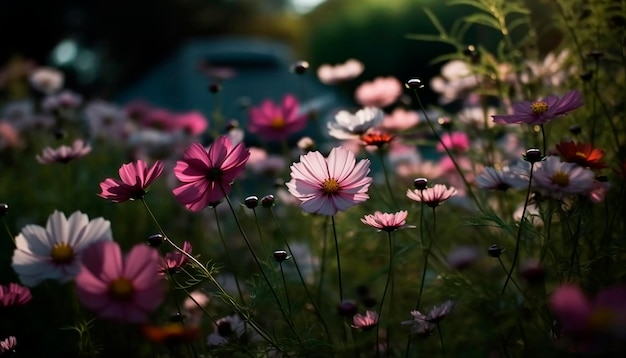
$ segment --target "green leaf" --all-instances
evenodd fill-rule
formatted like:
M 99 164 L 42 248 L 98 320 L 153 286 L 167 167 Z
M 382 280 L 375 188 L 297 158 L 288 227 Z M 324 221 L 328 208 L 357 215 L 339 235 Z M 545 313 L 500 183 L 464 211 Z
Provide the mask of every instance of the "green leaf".
M 483 13 L 477 13 L 464 17 L 463 20 L 470 23 L 483 25 L 489 27 L 493 28 L 499 31 L 502 31 L 501 27 L 497 19 L 487 14 Z

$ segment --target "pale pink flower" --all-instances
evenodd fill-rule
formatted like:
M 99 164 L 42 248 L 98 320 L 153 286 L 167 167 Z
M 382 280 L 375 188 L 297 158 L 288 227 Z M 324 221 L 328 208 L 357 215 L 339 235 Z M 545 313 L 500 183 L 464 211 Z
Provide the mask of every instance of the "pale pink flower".
M 364 82 L 356 89 L 355 96 L 356 101 L 363 106 L 368 107 L 377 107 L 382 108 L 392 104 L 402 95 L 403 87 L 399 80 L 393 77 L 379 77 L 370 82 Z
M 245 166 L 250 154 L 242 142 L 233 146 L 227 136 L 220 136 L 207 150 L 200 144 L 194 143 L 186 150 L 182 160 L 178 161 L 174 170 L 176 176 L 183 184 L 172 191 L 179 203 L 192 211 L 198 212 L 207 207 L 210 203 L 219 201 L 231 192 L 231 184 L 238 175 L 245 170 Z
M 411 178 L 422 177 L 434 179 L 441 177 L 444 172 L 441 166 L 437 163 L 433 161 L 405 160 L 397 161 L 395 170 L 397 174 L 401 177 L 406 178 Z
M 89 309 L 94 311 L 102 318 L 125 322 L 142 323 L 148 321 L 148 314 L 155 310 L 161 303 L 164 297 L 164 289 L 162 280 L 158 273 L 160 262 L 158 251 L 143 244 L 135 245 L 124 258 L 117 242 L 108 241 L 93 245 L 84 252 L 81 271 L 76 278 L 76 294 L 79 302 Z
M 48 67 L 39 67 L 32 72 L 29 79 L 31 86 L 35 89 L 45 94 L 51 94 L 59 90 L 63 87 L 64 79 L 64 73 L 54 68 Z
M 150 184 L 160 176 L 163 170 L 163 163 L 157 160 L 149 169 L 143 160 L 137 160 L 137 161 L 125 164 L 120 167 L 119 174 L 121 180 L 109 178 L 100 183 L 101 192 L 98 196 L 116 203 L 143 198 Z
M 414 111 L 408 111 L 400 107 L 395 109 L 391 114 L 385 116 L 380 126 L 382 128 L 391 131 L 404 131 L 412 128 L 416 126 L 420 121 L 419 115 Z
M 225 317 L 220 319 L 215 322 L 214 332 L 209 335 L 207 341 L 209 346 L 219 346 L 227 344 L 231 340 L 239 340 L 246 332 L 246 326 L 244 321 L 242 321 L 238 314 L 233 314 L 235 315 Z
M 286 184 L 290 193 L 301 201 L 301 207 L 305 212 L 326 215 L 334 215 L 339 211 L 343 211 L 369 198 L 367 192 L 373 178 L 367 176 L 370 171 L 370 161 L 366 159 L 356 162 L 355 155 L 351 152 L 340 147 L 335 147 L 331 151 L 327 159 L 320 153 L 316 151 L 300 156 L 300 162 L 291 165 L 291 181 Z
M 42 103 L 42 109 L 47 112 L 53 112 L 57 110 L 65 110 L 74 109 L 80 106 L 83 101 L 82 96 L 69 90 L 65 90 L 57 94 L 50 95 L 45 98 Z
M 132 109 L 135 111 L 135 115 L 140 115 L 140 122 L 143 127 L 151 128 L 166 132 L 172 132 L 177 130 L 176 115 L 173 113 L 165 109 L 148 107 L 146 108 L 140 107 L 140 105 L 136 105 L 137 107 Z
M 469 150 L 470 145 L 469 141 L 469 137 L 463 132 L 453 132 L 451 133 L 444 133 L 441 137 L 441 141 L 437 145 L 437 150 L 441 152 L 445 151 L 444 147 L 451 151 L 456 152 L 465 152 Z
M 8 148 L 14 148 L 20 146 L 21 143 L 19 133 L 13 125 L 6 121 L 0 119 L 0 150 Z
M 16 248 L 13 255 L 12 266 L 23 284 L 32 287 L 37 285 L 47 279 L 54 279 L 62 283 L 72 280 L 79 273 L 82 254 L 87 247 L 98 242 L 112 240 L 110 222 L 100 218 L 89 220 L 88 216 L 78 211 L 74 212 L 69 218 L 59 211 L 55 211 L 48 219 L 46 228 L 35 225 L 26 225 L 16 239 Z
M 208 127 L 208 122 L 206 118 L 202 113 L 196 111 L 186 112 L 187 113 L 178 114 L 174 116 L 175 124 L 176 128 L 183 131 L 183 132 L 192 136 L 196 136 L 200 135 L 204 133 Z
M 479 188 L 489 190 L 498 190 L 505 191 L 510 188 L 521 189 L 528 185 L 530 167 L 526 168 L 519 166 L 505 166 L 500 169 L 496 169 L 492 167 L 486 167 L 481 174 L 476 177 L 476 184 Z
M 407 211 L 401 211 L 394 213 L 384 213 L 377 211 L 373 214 L 369 214 L 360 219 L 362 223 L 363 223 L 372 227 L 378 229 L 378 231 L 384 231 L 391 232 L 399 229 L 406 226 L 406 220 L 408 213 Z
M 252 147 L 249 149 L 250 153 L 250 157 L 246 164 L 246 166 L 252 171 L 256 173 L 271 175 L 282 172 L 286 167 L 286 162 L 283 156 L 277 155 L 270 155 L 263 149 Z
M 348 59 L 345 63 L 334 65 L 325 64 L 319 67 L 317 71 L 317 76 L 322 83 L 329 84 L 334 84 L 342 82 L 358 77 L 363 72 L 364 68 L 363 64 L 359 61 L 355 59 Z
M 374 327 L 378 324 L 378 320 L 379 316 L 377 312 L 368 310 L 365 314 L 366 315 L 356 314 L 353 317 L 353 323 L 350 327 L 361 330 L 368 330 Z
M 595 175 L 592 171 L 584 168 L 574 163 L 562 162 L 558 156 L 549 156 L 544 161 L 540 162 L 539 166 L 535 171 L 533 179 L 537 186 L 550 192 L 550 194 L 558 196 L 562 194 L 580 194 L 587 193 L 594 188 Z
M 63 145 L 55 149 L 48 147 L 44 148 L 42 154 L 36 156 L 37 161 L 42 164 L 63 163 L 67 163 L 74 159 L 80 158 L 91 152 L 91 147 L 81 139 L 76 139 L 71 147 Z
M 430 82 L 430 87 L 436 92 L 442 94 L 439 100 L 441 104 L 447 104 L 460 98 L 470 90 L 478 85 L 477 77 L 473 74 L 471 68 L 466 62 L 459 60 L 453 60 L 445 64 L 441 69 L 441 75 L 433 78 Z
M 412 200 L 419 202 L 423 202 L 428 206 L 433 208 L 441 204 L 453 196 L 457 195 L 457 190 L 453 187 L 449 188 L 442 184 L 437 184 L 432 187 L 421 190 L 416 189 L 410 190 L 412 189 L 407 190 L 407 197 Z
M 487 128 L 491 128 L 495 126 L 495 123 L 491 120 L 492 116 L 497 114 L 495 107 L 489 107 L 484 110 L 481 106 L 472 106 L 470 107 L 465 107 L 458 112 L 457 115 L 458 120 L 462 123 L 471 126 L 481 129 Z
M 589 195 L 591 201 L 595 203 L 599 203 L 603 202 L 609 189 L 611 185 L 608 181 L 603 181 L 595 180 L 593 189 L 590 190 Z
M 123 109 L 111 103 L 100 100 L 94 100 L 87 104 L 83 112 L 86 121 L 89 128 L 90 138 L 99 138 L 109 140 L 114 139 L 119 140 L 128 138 L 134 127 L 127 117 Z
M 0 307 L 5 307 L 23 305 L 29 302 L 32 298 L 30 291 L 28 287 L 22 286 L 16 283 L 10 283 L 7 285 L 0 285 Z
M 301 131 L 306 126 L 307 120 L 307 115 L 299 113 L 299 104 L 295 96 L 288 94 L 283 98 L 283 102 L 279 105 L 270 100 L 263 101 L 260 106 L 251 108 L 249 119 L 249 132 L 257 134 L 267 141 L 278 141 L 286 139 L 292 134 Z

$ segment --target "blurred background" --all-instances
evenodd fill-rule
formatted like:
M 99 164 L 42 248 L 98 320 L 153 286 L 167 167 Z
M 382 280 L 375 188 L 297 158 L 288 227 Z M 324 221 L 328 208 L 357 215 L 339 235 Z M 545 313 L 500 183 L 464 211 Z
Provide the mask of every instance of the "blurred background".
M 394 76 L 403 81 L 413 76 L 432 77 L 439 69 L 438 65 L 431 66 L 428 61 L 440 54 L 455 50 L 444 44 L 419 42 L 405 38 L 407 33 L 434 33 L 435 29 L 422 10 L 427 5 L 447 27 L 468 9 L 462 6 L 447 7 L 441 1 L 421 0 L 136 0 L 130 1 L 22 0 L 0 2 L 0 62 L 4 65 L 26 60 L 63 69 L 67 77 L 67 87 L 81 93 L 86 97 L 124 101 L 131 97 L 143 97 L 159 106 L 183 109 L 199 109 L 209 98 L 206 90 L 213 80 L 206 70 L 207 64 L 251 71 L 260 68 L 277 70 L 275 75 L 286 75 L 293 60 L 307 60 L 313 70 L 305 75 L 315 81 L 315 68 L 324 63 L 339 63 L 351 58 L 360 59 L 366 67 L 358 82 L 381 76 Z M 246 81 L 247 95 L 274 97 L 283 96 L 283 88 L 272 91 L 262 77 L 260 81 Z M 469 32 L 470 39 L 489 38 L 475 32 Z M 215 63 L 210 63 L 221 52 L 229 52 Z M 435 97 L 429 92 L 424 99 L 431 100 Z M 259 48 L 263 55 L 250 55 Z

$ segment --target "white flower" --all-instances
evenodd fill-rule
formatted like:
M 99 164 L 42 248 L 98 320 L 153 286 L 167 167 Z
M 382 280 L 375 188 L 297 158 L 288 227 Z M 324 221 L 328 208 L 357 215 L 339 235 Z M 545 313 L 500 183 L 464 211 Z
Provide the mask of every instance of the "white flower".
M 384 118 L 384 113 L 379 109 L 375 107 L 366 107 L 359 110 L 354 114 L 344 110 L 340 111 L 335 115 L 334 119 L 328 122 L 327 127 L 329 131 L 329 135 L 339 140 L 353 139 L 358 138 L 368 130 L 380 124 Z
M 318 77 L 322 83 L 329 84 L 334 84 L 355 78 L 363 72 L 364 68 L 362 63 L 355 59 L 348 59 L 345 63 L 332 66 L 328 64 L 324 64 L 318 68 L 317 73 Z
M 476 177 L 476 183 L 479 188 L 491 190 L 500 190 L 505 191 L 510 188 L 520 189 L 526 187 L 528 184 L 530 167 L 524 168 L 521 166 L 506 166 L 499 170 L 492 167 L 486 167 L 482 173 Z
M 64 79 L 64 74 L 60 71 L 56 69 L 48 67 L 40 67 L 33 72 L 30 77 L 30 82 L 33 88 L 43 93 L 47 94 L 51 94 L 61 89 L 63 85 Z
M 243 336 L 246 328 L 244 323 L 237 314 L 225 317 L 220 319 L 215 322 L 215 327 L 214 332 L 208 336 L 208 344 L 211 346 L 218 346 L 223 345 L 228 343 L 231 338 L 237 339 Z
M 48 219 L 47 224 L 45 228 L 35 225 L 26 225 L 16 239 L 16 248 L 13 255 L 12 266 L 24 285 L 33 287 L 47 279 L 54 279 L 60 282 L 66 282 L 72 280 L 79 272 L 81 265 L 81 253 L 89 246 L 97 242 L 105 240 L 112 240 L 110 222 L 101 218 L 97 218 L 90 221 L 87 215 L 76 210 L 68 219 L 62 212 L 56 211 Z
M 440 76 L 435 77 L 430 81 L 430 85 L 433 90 L 441 94 L 440 103 L 443 104 L 447 104 L 459 98 L 462 93 L 477 86 L 478 82 L 476 76 L 472 74 L 470 66 L 462 60 L 454 60 L 447 63 L 442 67 Z
M 570 53 L 566 48 L 557 55 L 552 52 L 548 53 L 542 62 L 527 60 L 525 63 L 531 73 L 522 73 L 520 77 L 521 82 L 527 84 L 533 82 L 538 82 L 547 87 L 557 87 L 561 85 L 576 72 L 576 67 L 572 66 L 567 67 L 566 63 L 570 55 Z

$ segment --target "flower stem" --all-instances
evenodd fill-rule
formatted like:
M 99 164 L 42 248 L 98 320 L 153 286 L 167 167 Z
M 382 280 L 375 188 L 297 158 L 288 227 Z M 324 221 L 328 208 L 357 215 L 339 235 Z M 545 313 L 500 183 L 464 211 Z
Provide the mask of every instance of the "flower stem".
M 285 293 L 286 300 L 288 308 L 288 313 L 291 317 L 292 311 L 292 310 L 288 292 L 288 287 L 285 278 L 282 262 L 279 263 L 281 275 Z
M 389 252 L 389 265 L 386 283 L 381 300 L 378 319 L 378 323 L 376 327 L 376 347 L 377 357 L 381 356 L 380 355 L 379 332 L 381 320 L 380 318 L 382 315 L 384 307 L 384 303 L 387 291 L 388 290 L 393 270 L 393 249 L 392 236 L 390 231 L 388 232 Z
M 15 247 L 16 243 L 15 238 L 12 234 L 7 222 L 4 218 L 2 218 L 3 224 L 4 227 Z
M 442 356 L 445 356 L 445 349 L 443 337 L 439 322 L 436 323 L 438 333 L 440 340 L 440 344 L 441 348 Z
M 234 267 L 228 246 L 224 238 L 219 219 L 217 212 L 217 208 L 213 207 L 214 216 L 221 242 L 224 248 L 226 255 L 227 262 L 233 273 L 234 278 L 239 297 L 242 304 L 246 304 L 245 303 L 243 295 L 240 285 L 239 281 L 238 270 Z
M 389 176 L 387 170 L 383 153 L 381 150 L 377 150 L 380 159 L 383 170 L 384 177 L 386 185 L 393 203 L 394 203 L 397 209 L 398 205 L 398 204 L 396 200 L 395 201 L 394 193 L 391 186 L 389 179 Z
M 335 222 L 334 215 L 331 218 L 333 233 L 335 244 L 336 257 L 337 263 L 339 291 L 339 295 L 340 299 L 339 302 L 343 302 L 343 288 L 342 283 L 341 266 L 339 249 L 337 235 Z
M 533 172 L 534 163 L 532 161 L 529 175 L 529 179 L 527 191 L 524 205 L 518 229 L 516 240 L 516 245 L 513 260 L 510 268 L 508 272 L 507 277 L 500 293 L 503 294 L 505 291 L 509 281 L 511 280 L 511 276 L 517 262 L 519 254 L 519 250 L 521 235 L 523 221 L 526 213 L 530 196 Z

